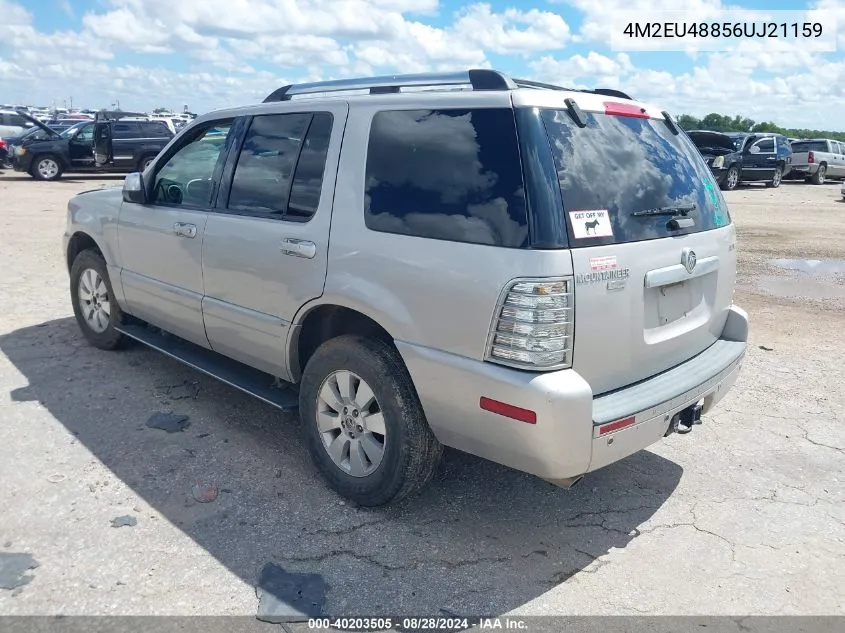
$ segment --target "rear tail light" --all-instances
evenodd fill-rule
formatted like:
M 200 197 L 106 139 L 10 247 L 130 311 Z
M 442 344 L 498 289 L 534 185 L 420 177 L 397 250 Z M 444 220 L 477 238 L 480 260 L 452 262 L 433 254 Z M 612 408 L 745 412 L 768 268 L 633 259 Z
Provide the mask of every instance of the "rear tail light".
M 572 335 L 574 323 L 574 307 L 573 278 L 518 279 L 510 283 L 503 293 L 497 306 L 488 340 L 486 360 L 517 368 L 535 370 L 556 370 L 570 367 L 572 360 Z
M 811 152 L 808 152 L 808 162 L 809 164 L 813 164 L 815 159 L 813 151 L 809 151 Z

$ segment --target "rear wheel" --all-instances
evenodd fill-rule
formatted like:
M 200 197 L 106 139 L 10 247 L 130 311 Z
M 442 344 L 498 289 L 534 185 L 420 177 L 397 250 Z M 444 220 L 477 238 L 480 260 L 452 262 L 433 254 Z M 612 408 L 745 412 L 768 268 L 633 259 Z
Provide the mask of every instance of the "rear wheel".
M 396 350 L 387 342 L 358 336 L 345 335 L 327 341 L 317 349 L 306 365 L 300 386 L 299 411 L 310 453 L 317 468 L 336 492 L 363 506 L 376 506 L 399 500 L 420 490 L 430 479 L 440 459 L 442 448 L 429 427 L 410 376 Z
M 771 181 L 766 183 L 766 186 L 769 187 L 776 188 L 780 186 L 782 178 L 783 171 L 783 167 L 778 166 L 775 170 Z
M 137 167 L 139 171 L 144 172 L 151 165 L 155 158 L 155 155 L 149 155 L 141 158 L 138 163 Z
M 116 300 L 109 278 L 105 261 L 99 253 L 93 250 L 85 250 L 78 254 L 71 267 L 70 279 L 71 301 L 76 320 L 83 334 L 92 345 L 101 349 L 112 350 L 120 346 L 123 341 L 123 335 L 116 330 L 116 326 L 123 322 L 124 316 Z
M 825 183 L 826 173 L 826 164 L 820 164 L 817 171 L 813 175 L 811 179 L 812 183 L 817 185 L 821 185 Z
M 47 181 L 51 181 L 56 180 L 61 177 L 63 171 L 61 163 L 58 158 L 52 155 L 44 155 L 37 157 L 33 163 L 31 170 L 31 175 L 37 179 Z

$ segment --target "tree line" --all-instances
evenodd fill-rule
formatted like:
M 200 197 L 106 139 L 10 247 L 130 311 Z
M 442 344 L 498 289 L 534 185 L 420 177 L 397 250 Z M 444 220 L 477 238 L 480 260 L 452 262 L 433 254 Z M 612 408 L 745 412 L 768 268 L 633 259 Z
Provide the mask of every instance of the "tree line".
M 785 128 L 770 122 L 756 122 L 749 118 L 738 115 L 732 117 L 715 113 L 710 113 L 700 119 L 687 114 L 680 115 L 677 119 L 680 126 L 685 130 L 709 130 L 721 132 L 765 132 L 778 133 L 791 138 L 824 138 L 845 141 L 845 132 L 837 132 L 806 129 Z

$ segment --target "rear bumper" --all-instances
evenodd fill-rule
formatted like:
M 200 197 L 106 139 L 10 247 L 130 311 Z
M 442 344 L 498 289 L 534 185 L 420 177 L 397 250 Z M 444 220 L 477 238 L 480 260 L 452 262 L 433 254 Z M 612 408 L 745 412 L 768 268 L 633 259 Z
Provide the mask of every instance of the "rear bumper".
M 814 174 L 818 171 L 819 165 L 817 164 L 807 164 L 803 165 L 792 165 L 791 168 L 790 177 L 795 178 L 803 176 L 804 177 L 810 176 Z
M 730 309 L 722 337 L 708 349 L 672 369 L 629 386 L 595 398 L 588 383 L 573 370 L 543 373 L 523 372 L 397 341 L 397 345 L 411 374 L 431 428 L 440 441 L 444 444 L 550 480 L 566 479 L 596 470 L 645 448 L 665 435 L 674 414 L 702 400 L 706 413 L 727 393 L 736 380 L 746 351 L 748 324 L 746 313 L 735 306 Z M 482 409 L 479 402 L 482 396 L 536 413 L 536 422 L 528 423 Z M 631 417 L 622 429 L 608 431 L 607 425 Z

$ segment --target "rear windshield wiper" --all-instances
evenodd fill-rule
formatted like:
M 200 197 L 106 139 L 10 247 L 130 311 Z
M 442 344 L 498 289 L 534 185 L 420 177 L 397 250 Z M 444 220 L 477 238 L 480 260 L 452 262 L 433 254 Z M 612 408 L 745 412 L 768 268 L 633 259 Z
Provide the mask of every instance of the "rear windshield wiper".
M 658 216 L 667 215 L 671 216 L 680 215 L 684 216 L 697 209 L 697 205 L 693 204 L 687 206 L 665 207 L 641 210 L 631 213 L 631 216 L 637 217 L 646 216 Z

